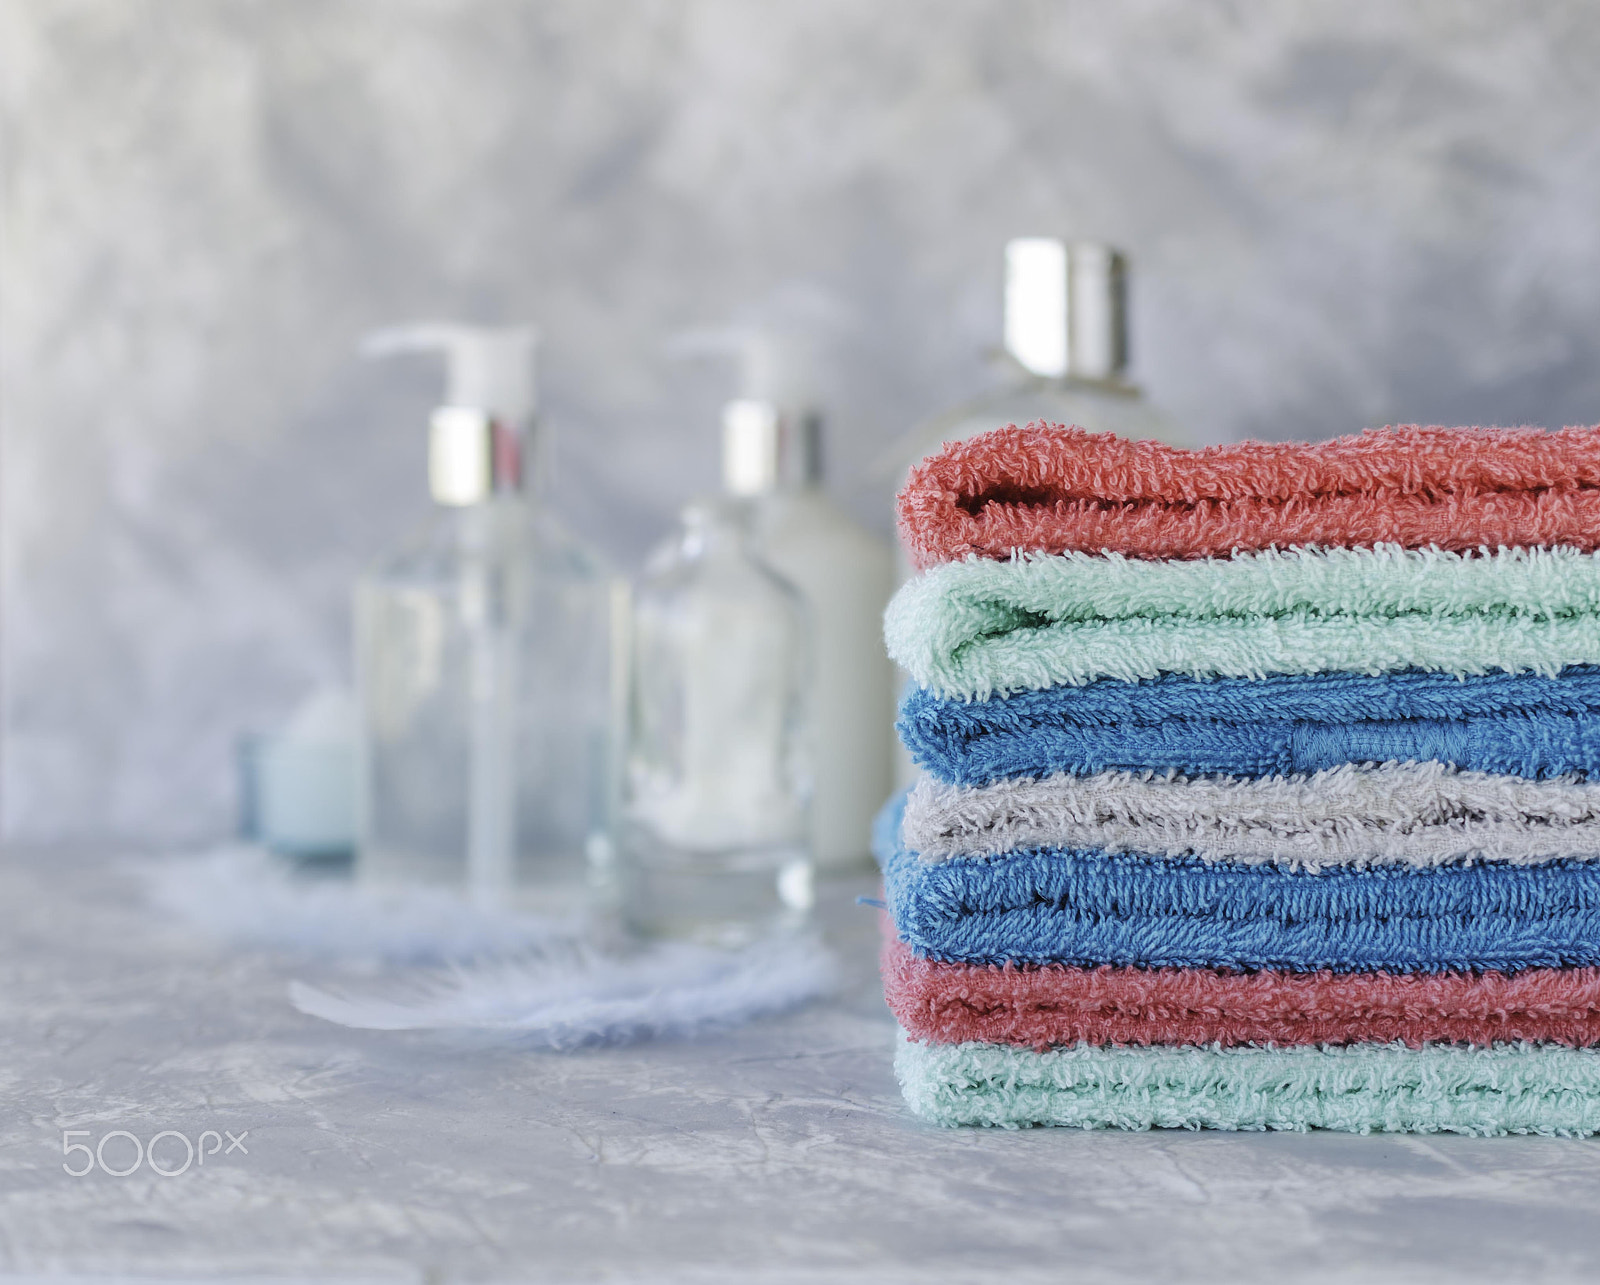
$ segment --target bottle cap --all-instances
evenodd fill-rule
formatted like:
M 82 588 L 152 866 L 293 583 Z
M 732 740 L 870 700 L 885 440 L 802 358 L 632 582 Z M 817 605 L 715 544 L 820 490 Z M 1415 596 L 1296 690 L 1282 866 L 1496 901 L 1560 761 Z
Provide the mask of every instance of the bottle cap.
M 440 351 L 446 353 L 448 378 L 445 402 L 430 416 L 429 481 L 435 502 L 460 507 L 481 502 L 497 490 L 520 488 L 522 478 L 523 435 L 531 425 L 535 404 L 533 355 L 538 333 L 529 326 L 490 328 L 441 323 L 426 323 L 389 328 L 368 335 L 361 348 L 366 355 L 375 357 L 415 351 Z
M 1069 244 L 1055 238 L 1028 237 L 1010 240 L 1005 247 L 1004 343 L 1007 350 L 1016 361 L 1033 374 L 1047 378 L 1069 377 L 1100 382 L 1117 382 L 1127 363 L 1125 257 L 1112 247 L 1094 241 Z

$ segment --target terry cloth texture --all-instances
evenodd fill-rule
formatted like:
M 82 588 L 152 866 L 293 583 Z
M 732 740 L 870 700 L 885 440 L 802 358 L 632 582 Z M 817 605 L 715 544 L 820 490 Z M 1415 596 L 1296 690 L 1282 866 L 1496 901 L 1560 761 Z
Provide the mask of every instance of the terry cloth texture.
M 1041 780 L 1013 779 L 978 787 L 950 785 L 924 776 L 909 794 L 903 824 L 904 843 L 926 863 L 1054 845 L 1171 857 L 1189 856 L 1210 862 L 1272 863 L 1297 868 L 1394 864 L 1425 866 L 1480 860 L 1532 865 L 1559 859 L 1600 860 L 1600 784 L 1563 779 L 1538 783 L 1515 776 L 1456 771 L 1438 762 L 1369 766 L 1347 764 L 1308 776 L 1247 779 L 1106 772 L 1083 778 L 1060 773 Z
M 1164 1128 L 1304 1131 L 1315 1127 L 1352 1132 L 1453 1132 L 1485 1136 L 1515 1133 L 1584 1136 L 1600 1131 L 1600 1051 L 1551 1046 L 1505 1045 L 1487 1049 L 1431 1046 L 1416 1051 L 1399 1045 L 1274 1048 L 1064 1048 L 1044 1052 L 996 1044 L 927 1045 L 901 1035 L 895 1066 L 908 1104 L 919 1115 L 938 1124 L 1019 1127 L 1034 1125 L 1135 1129 Z
M 1113 679 L 971 701 L 912 689 L 902 703 L 899 733 L 916 761 L 941 780 L 967 785 L 1062 772 L 1085 774 L 1120 770 L 1256 776 L 1319 771 L 1342 764 L 1438 760 L 1464 769 L 1539 778 L 1600 770 L 1600 669 L 1576 665 L 1554 679 L 1533 673 L 1456 676 L 1413 670 L 1381 675 L 1339 673 L 1249 680 L 1226 678 L 1198 680 L 1175 674 L 1135 684 Z
M 1448 549 L 1570 545 L 1587 549 L 1600 545 L 1600 429 L 1572 428 L 1557 432 L 1403 427 L 1311 444 L 1247 442 L 1193 451 L 1040 423 L 991 431 L 948 446 L 913 469 L 899 498 L 899 531 L 918 568 L 969 556 L 1006 557 L 1014 550 L 1116 552 L 1143 558 L 1189 558 L 1300 544 L 1437 546 Z
M 1424 971 L 1588 967 L 1600 965 L 1600 863 L 1561 861 L 1536 867 L 1490 864 L 1427 867 L 1327 868 L 1317 871 L 1066 849 L 1032 849 L 1000 857 L 926 864 L 900 845 L 890 856 L 884 871 L 887 903 L 901 936 L 920 956 L 957 962 L 1286 970 L 1300 972 Z
M 881 958 L 886 1001 L 904 1029 L 916 1039 L 942 1043 L 981 1041 L 1037 1048 L 1072 1044 L 1191 1045 L 1404 1043 L 1414 1048 L 1430 1042 L 1488 1044 L 1511 1041 L 1548 1042 L 1584 1047 L 1600 1043 L 1600 969 L 1531 969 L 1517 974 L 1448 972 L 1435 974 L 1255 972 L 1223 973 L 1212 970 L 978 966 L 921 959 L 889 932 Z
M 921 685 L 943 695 L 979 698 L 1101 678 L 1148 679 L 1165 672 L 1246 677 L 1343 671 L 1371 674 L 1413 668 L 1458 675 L 1531 670 L 1550 675 L 1569 665 L 1600 663 L 1600 556 L 1573 550 L 1509 549 L 1488 556 L 1381 547 L 1371 550 L 1346 549 L 1271 551 L 1197 562 L 1135 562 L 1119 556 L 1042 555 L 997 562 L 976 559 L 936 567 L 900 588 L 885 613 L 885 635 L 890 655 Z

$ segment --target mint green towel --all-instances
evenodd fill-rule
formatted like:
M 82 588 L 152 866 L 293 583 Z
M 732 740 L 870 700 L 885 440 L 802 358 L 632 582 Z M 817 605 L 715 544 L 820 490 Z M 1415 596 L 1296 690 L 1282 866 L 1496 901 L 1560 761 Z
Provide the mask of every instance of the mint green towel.
M 1463 675 L 1493 671 L 1555 673 L 1567 665 L 1600 663 L 1600 556 L 1567 549 L 1503 550 L 1490 555 L 1379 548 L 1273 551 L 1194 561 L 1137 561 L 1114 555 L 1064 554 L 942 564 L 901 588 L 885 613 L 885 634 L 890 654 L 922 685 L 943 696 L 977 698 L 1109 678 L 1140 680 L 1166 673 L 1247 678 L 1340 671 L 1369 674 L 1412 668 Z
M 1590 1135 L 1600 1131 L 1600 1050 L 1518 1044 L 1491 1047 L 1374 1045 L 1293 1047 L 1071 1047 L 1044 1051 L 988 1043 L 923 1044 L 901 1032 L 895 1067 L 907 1102 L 916 1114 L 944 1126 L 978 1125 L 1014 1128 L 1037 1125 L 1144 1130 L 1154 1128 L 1428 1133 Z

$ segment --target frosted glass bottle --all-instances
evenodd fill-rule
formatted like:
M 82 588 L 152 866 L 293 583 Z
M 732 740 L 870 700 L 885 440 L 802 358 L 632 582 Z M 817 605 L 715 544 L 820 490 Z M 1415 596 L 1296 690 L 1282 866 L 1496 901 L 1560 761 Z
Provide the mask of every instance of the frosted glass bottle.
M 467 893 L 477 902 L 566 916 L 589 908 L 613 871 L 622 679 L 616 648 L 618 614 L 626 605 L 622 583 L 521 488 L 520 442 L 496 415 L 456 404 L 435 412 L 429 475 L 439 507 L 415 541 L 361 579 L 356 592 L 355 641 L 361 720 L 358 875 L 369 886 L 431 885 Z M 454 389 L 451 402 L 492 398 Z
M 795 425 L 794 483 L 771 490 L 757 499 L 756 534 L 761 556 L 803 593 L 815 624 L 812 711 L 815 747 L 812 822 L 813 853 L 819 870 L 836 870 L 869 864 L 871 822 L 892 788 L 894 667 L 884 654 L 881 618 L 895 584 L 895 561 L 890 545 L 855 522 L 823 490 L 819 418 L 810 415 Z
M 681 534 L 653 558 L 635 592 L 632 623 L 632 674 L 625 815 L 630 921 L 647 934 L 687 937 L 731 947 L 803 920 L 813 903 L 809 818 L 811 790 L 807 701 L 811 643 L 806 607 L 798 591 L 751 551 L 751 502 L 729 495 L 700 502 L 685 509 Z

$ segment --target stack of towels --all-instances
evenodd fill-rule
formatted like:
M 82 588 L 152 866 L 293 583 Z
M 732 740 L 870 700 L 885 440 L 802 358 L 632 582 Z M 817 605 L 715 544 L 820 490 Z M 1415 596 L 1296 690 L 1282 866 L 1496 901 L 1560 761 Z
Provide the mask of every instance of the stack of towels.
M 893 928 L 882 959 L 887 997 L 904 1030 L 896 1065 L 910 1107 L 940 1124 L 1251 1128 L 1590 1134 L 1600 1127 L 1600 958 L 1600 431 L 1393 429 L 1311 445 L 1246 443 L 1196 452 L 1035 424 L 952 444 L 914 470 L 899 503 L 902 538 L 924 573 L 899 592 L 885 617 L 889 651 L 917 682 L 902 706 L 900 732 L 924 774 L 880 821 L 878 845 Z

